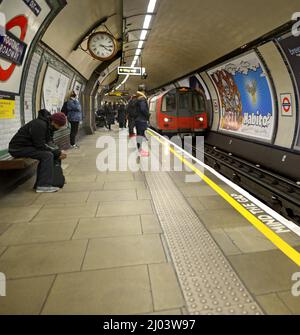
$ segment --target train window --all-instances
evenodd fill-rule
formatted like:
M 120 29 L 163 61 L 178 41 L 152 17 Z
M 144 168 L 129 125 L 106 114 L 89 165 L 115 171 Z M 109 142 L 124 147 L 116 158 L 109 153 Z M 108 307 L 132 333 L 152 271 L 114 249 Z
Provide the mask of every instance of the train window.
M 201 113 L 205 112 L 205 100 L 203 96 L 202 95 L 194 94 L 193 93 L 192 103 L 192 107 L 194 112 L 197 113 Z
M 176 113 L 176 91 L 174 90 L 172 91 L 171 91 L 166 95 L 164 96 L 162 106 L 162 112 L 169 113 Z
M 183 116 L 188 117 L 186 116 L 191 116 L 191 102 L 190 104 L 191 98 L 191 94 L 189 93 L 182 93 L 178 95 L 178 116 L 184 117 Z

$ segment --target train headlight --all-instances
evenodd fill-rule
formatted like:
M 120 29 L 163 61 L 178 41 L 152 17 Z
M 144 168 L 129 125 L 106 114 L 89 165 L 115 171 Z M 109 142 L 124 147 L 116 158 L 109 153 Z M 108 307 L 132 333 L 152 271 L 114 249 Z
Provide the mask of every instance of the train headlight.
M 200 122 L 204 122 L 204 118 L 203 117 L 199 117 L 198 119 Z
M 164 122 L 167 122 L 165 123 L 172 121 L 168 118 L 164 118 Z

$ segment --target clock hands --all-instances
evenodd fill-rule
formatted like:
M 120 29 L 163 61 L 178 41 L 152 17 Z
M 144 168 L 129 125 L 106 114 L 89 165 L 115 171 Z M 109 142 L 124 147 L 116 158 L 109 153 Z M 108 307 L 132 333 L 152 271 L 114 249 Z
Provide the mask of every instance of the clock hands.
M 106 50 L 111 51 L 113 50 L 111 49 L 110 49 L 104 45 L 101 44 L 100 46 L 105 48 Z

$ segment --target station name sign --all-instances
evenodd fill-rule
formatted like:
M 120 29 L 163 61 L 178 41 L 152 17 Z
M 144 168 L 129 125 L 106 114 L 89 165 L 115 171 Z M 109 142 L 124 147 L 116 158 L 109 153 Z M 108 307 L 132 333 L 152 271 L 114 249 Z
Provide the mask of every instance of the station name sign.
M 17 65 L 21 65 L 23 61 L 26 51 L 27 45 L 12 34 L 11 33 L 7 31 L 5 36 L 0 36 L 0 58 L 2 58 L 12 63 Z
M 145 68 L 137 67 L 118 67 L 118 75 L 133 75 L 140 76 L 145 72 Z

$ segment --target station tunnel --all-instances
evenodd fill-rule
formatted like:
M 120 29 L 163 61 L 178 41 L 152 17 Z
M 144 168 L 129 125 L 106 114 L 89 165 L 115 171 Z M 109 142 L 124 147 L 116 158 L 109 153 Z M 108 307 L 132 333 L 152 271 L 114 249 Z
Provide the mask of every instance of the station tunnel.
M 272 1 L 202 0 L 0 0 L 0 315 L 92 314 L 97 315 L 300 315 L 300 8 L 298 0 Z

